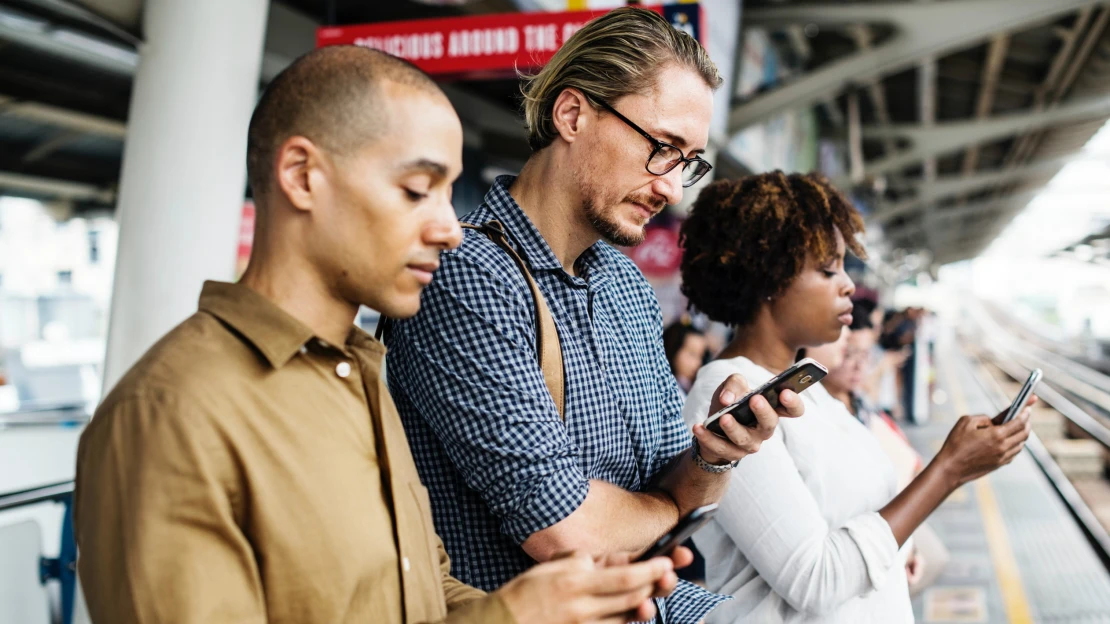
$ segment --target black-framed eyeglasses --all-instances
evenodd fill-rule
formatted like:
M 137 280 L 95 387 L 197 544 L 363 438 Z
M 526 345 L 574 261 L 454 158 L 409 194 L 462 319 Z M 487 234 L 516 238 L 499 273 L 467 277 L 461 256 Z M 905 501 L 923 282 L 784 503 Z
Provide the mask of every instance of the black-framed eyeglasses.
M 592 98 L 604 108 L 648 140 L 654 146 L 645 166 L 647 171 L 654 175 L 663 176 L 682 164 L 682 187 L 689 187 L 696 183 L 707 173 L 712 169 L 712 165 L 698 156 L 689 158 L 677 147 L 657 139 L 619 112 L 606 102 L 599 99 Z

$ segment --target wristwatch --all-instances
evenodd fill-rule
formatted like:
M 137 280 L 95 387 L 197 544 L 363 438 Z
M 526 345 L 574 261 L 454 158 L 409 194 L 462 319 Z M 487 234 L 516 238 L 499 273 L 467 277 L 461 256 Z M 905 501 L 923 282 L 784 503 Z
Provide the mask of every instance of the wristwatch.
M 701 455 L 698 441 L 695 437 L 692 443 L 692 451 L 691 455 L 696 465 L 701 469 L 709 473 L 718 474 L 726 472 L 737 466 L 740 460 L 718 465 L 707 462 Z

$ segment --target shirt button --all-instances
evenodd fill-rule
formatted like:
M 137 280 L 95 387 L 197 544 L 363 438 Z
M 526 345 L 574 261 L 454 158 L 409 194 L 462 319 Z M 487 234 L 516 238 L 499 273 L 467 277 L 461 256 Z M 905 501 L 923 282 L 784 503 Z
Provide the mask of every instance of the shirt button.
M 402 565 L 403 569 L 405 572 L 409 572 L 411 568 L 411 566 L 410 561 L 408 557 L 403 557 L 402 561 Z
M 337 364 L 336 369 L 336 374 L 341 378 L 346 378 L 350 375 L 351 371 L 351 366 L 348 362 L 344 361 Z

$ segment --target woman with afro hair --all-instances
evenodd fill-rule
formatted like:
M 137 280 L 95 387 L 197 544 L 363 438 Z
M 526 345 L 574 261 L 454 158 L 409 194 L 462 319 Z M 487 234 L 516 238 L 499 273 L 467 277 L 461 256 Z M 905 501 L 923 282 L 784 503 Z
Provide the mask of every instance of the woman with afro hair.
M 988 416 L 964 416 L 957 422 L 936 458 L 899 493 L 892 464 L 868 430 L 819 384 L 804 392 L 805 416 L 783 420 L 761 451 L 739 462 L 715 519 L 694 537 L 696 545 L 706 555 L 708 589 L 735 597 L 710 615 L 709 622 L 828 622 L 892 624 L 914 621 L 905 571 L 905 542 L 926 517 L 956 488 L 1009 462 L 1020 450 L 1029 433 L 1029 406 L 1010 423 L 996 426 Z M 861 217 L 845 197 L 820 176 L 775 172 L 732 181 L 717 181 L 702 191 L 683 227 L 683 291 L 694 308 L 735 329 L 734 338 L 717 359 L 700 369 L 684 411 L 687 422 L 697 430 L 707 414 L 713 390 L 729 375 L 740 372 L 754 388 L 792 365 L 800 349 L 837 341 L 852 318 L 853 283 L 843 269 L 846 251 L 865 256 L 857 237 L 864 229 Z M 735 419 L 724 415 L 721 426 L 731 427 Z

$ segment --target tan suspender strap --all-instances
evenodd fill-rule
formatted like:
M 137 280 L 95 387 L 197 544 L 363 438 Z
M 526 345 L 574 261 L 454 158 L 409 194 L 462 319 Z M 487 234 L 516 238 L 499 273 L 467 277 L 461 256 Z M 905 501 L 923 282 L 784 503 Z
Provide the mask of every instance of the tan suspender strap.
M 524 277 L 532 293 L 536 322 L 537 354 L 546 385 L 561 418 L 565 421 L 565 389 L 564 364 L 561 349 L 561 345 L 554 319 L 538 286 L 530 272 L 524 260 L 508 241 L 501 223 L 494 220 L 479 226 L 464 223 L 460 224 L 463 228 L 480 231 L 501 248 L 514 260 Z
M 508 242 L 502 224 L 497 221 L 490 221 L 480 226 L 460 223 L 463 228 L 480 231 L 501 248 L 514 260 L 527 282 L 532 294 L 536 323 L 537 355 L 547 388 L 554 402 L 561 419 L 565 421 L 565 388 L 564 365 L 560 341 L 554 320 L 543 296 L 522 257 Z M 377 325 L 375 336 L 381 342 L 389 332 L 392 320 L 382 315 Z

